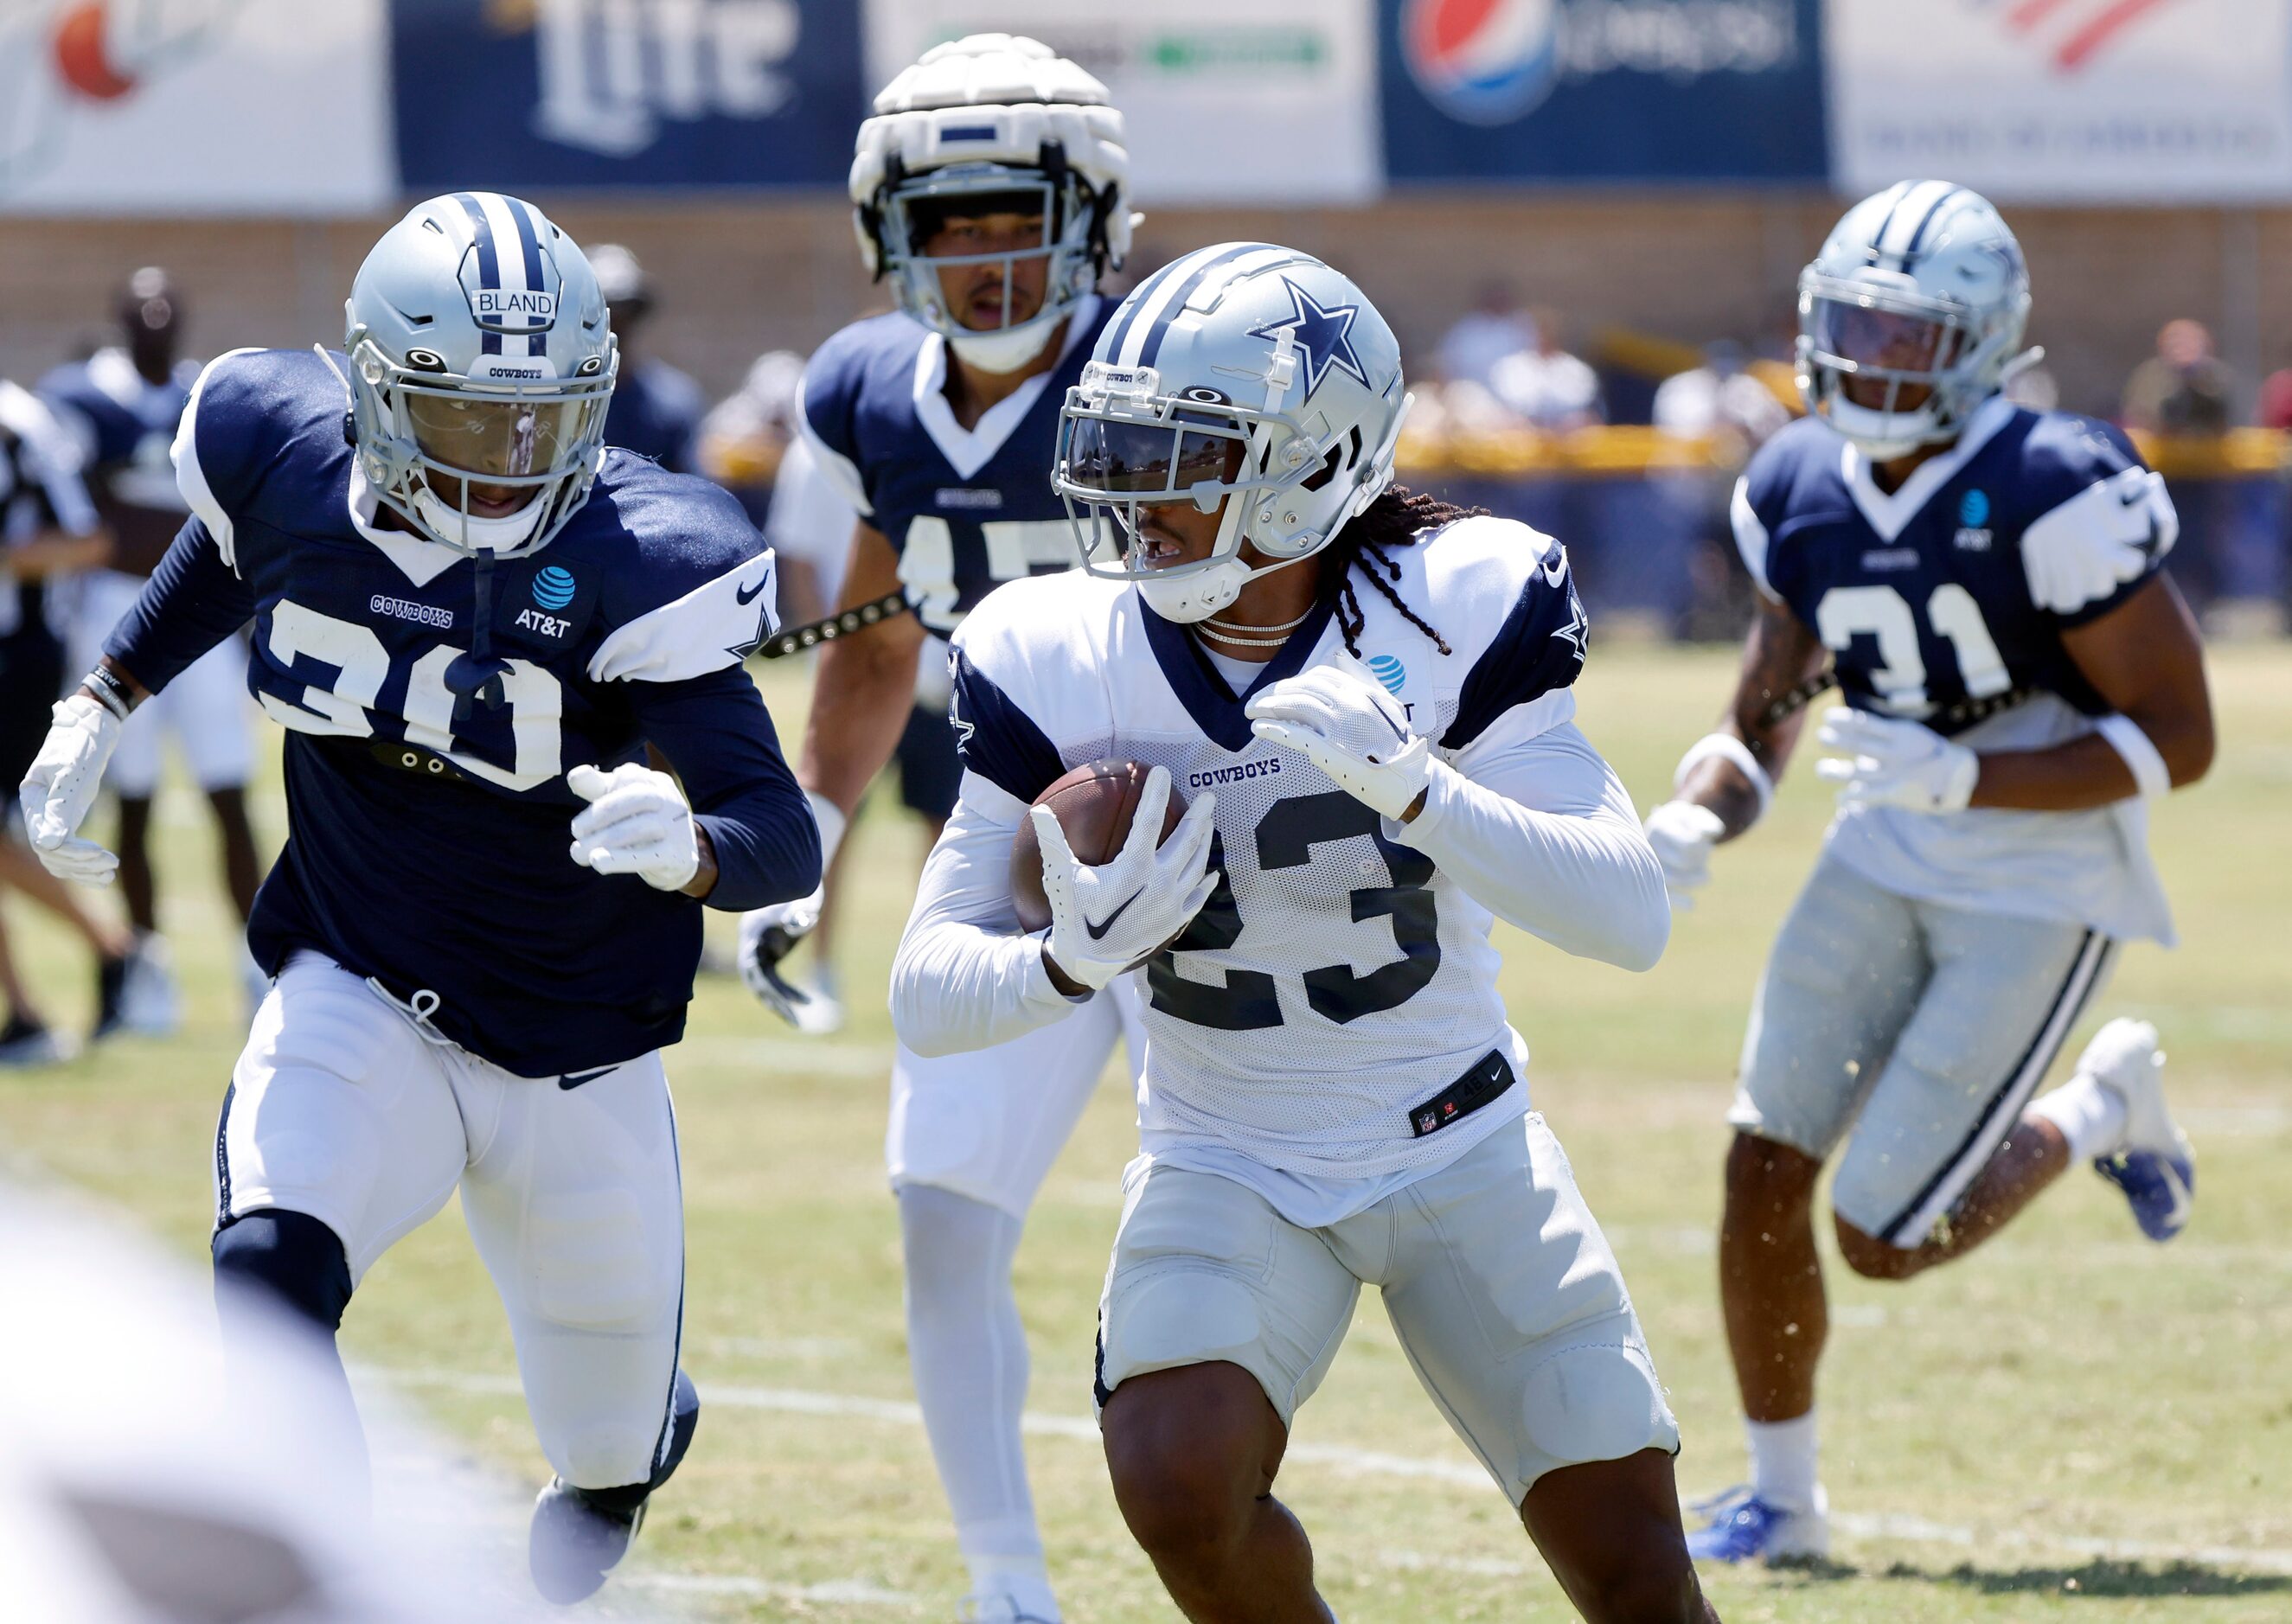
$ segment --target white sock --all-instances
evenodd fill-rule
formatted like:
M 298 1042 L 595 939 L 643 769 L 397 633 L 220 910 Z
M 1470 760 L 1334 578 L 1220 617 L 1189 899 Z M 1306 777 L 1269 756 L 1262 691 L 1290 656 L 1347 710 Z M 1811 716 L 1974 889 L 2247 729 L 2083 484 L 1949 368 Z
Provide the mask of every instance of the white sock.
M 2073 1159 L 2089 1161 L 2114 1154 L 2121 1144 L 2127 1126 L 2127 1106 L 2117 1091 L 2094 1077 L 2081 1074 L 2030 1104 L 2028 1113 L 2054 1124 L 2066 1138 Z
M 911 1185 L 899 1191 L 906 1270 L 906 1304 L 911 1370 L 938 1472 L 953 1513 L 957 1540 L 979 1594 L 1009 1596 L 1024 1617 L 1056 1622 L 1061 1617 L 1048 1582 L 1021 1448 L 1021 1422 L 1029 1377 L 1029 1352 L 1011 1282 L 1011 1267 L 1021 1231 L 1021 1221 L 1002 1210 L 944 1189 Z
M 1812 1408 L 1802 1416 L 1780 1422 L 1745 1421 L 1751 1460 L 1753 1492 L 1762 1500 L 1785 1511 L 1802 1512 L 1814 1510 L 1819 1501 L 1819 1450 L 1816 1412 Z

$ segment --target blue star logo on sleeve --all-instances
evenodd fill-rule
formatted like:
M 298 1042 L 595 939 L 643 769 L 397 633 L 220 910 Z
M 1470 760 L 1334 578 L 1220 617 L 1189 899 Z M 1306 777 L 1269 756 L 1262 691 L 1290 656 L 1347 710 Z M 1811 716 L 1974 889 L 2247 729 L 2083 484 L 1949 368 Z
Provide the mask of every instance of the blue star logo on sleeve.
M 1363 366 L 1350 342 L 1350 330 L 1359 313 L 1359 306 L 1343 305 L 1324 309 L 1292 279 L 1283 277 L 1283 283 L 1292 297 L 1294 310 L 1290 316 L 1252 329 L 1248 336 L 1275 338 L 1286 331 L 1293 334 L 1295 343 L 1306 358 L 1306 397 L 1311 398 L 1332 366 L 1339 367 L 1368 388 Z

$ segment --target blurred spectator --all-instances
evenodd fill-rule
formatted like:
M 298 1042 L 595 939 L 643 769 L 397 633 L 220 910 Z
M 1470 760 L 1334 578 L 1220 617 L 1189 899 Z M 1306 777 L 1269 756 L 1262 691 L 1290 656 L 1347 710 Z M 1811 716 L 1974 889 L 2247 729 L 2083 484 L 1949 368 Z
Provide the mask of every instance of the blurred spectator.
M 1665 433 L 1683 438 L 1718 436 L 1739 441 L 1739 453 L 1746 456 L 1789 421 L 1790 413 L 1763 382 L 1746 369 L 1747 358 L 1739 343 L 1721 340 L 1706 347 L 1703 365 L 1665 380 L 1655 393 L 1652 413 L 1653 424 Z
M 1555 313 L 1540 310 L 1533 315 L 1534 347 L 1505 357 L 1494 366 L 1489 388 L 1515 418 L 1543 432 L 1562 432 L 1599 422 L 1602 414 L 1598 375 L 1587 363 L 1566 350 L 1561 343 L 1562 323 Z
M 773 489 L 783 474 L 782 461 L 795 438 L 803 359 L 791 350 L 773 350 L 757 358 L 738 389 L 710 409 L 698 430 L 697 470 L 738 496 L 753 520 L 762 525 L 769 510 Z
M 2259 395 L 2258 421 L 2261 426 L 2278 430 L 2292 429 L 2292 366 L 2270 374 L 2263 382 Z
M 653 288 L 633 252 L 619 244 L 603 244 L 589 251 L 588 257 L 609 306 L 620 355 L 618 378 L 608 413 L 606 442 L 648 457 L 675 472 L 692 471 L 702 405 L 700 388 L 689 375 L 663 361 L 644 357 L 637 338 L 653 308 Z
M 2190 436 L 2217 436 L 2231 426 L 2234 380 L 2228 368 L 2215 354 L 2212 335 L 2203 324 L 2189 318 L 2168 321 L 2158 334 L 2157 355 L 2137 366 L 2127 382 L 2121 413 L 2127 427 L 2163 434 Z
M 1512 288 L 1499 281 L 1484 285 L 1475 308 L 1454 323 L 1442 340 L 1437 356 L 1441 376 L 1450 383 L 1468 382 L 1489 388 L 1496 366 L 1508 358 L 1532 350 L 1537 344 L 1537 326 L 1517 310 Z

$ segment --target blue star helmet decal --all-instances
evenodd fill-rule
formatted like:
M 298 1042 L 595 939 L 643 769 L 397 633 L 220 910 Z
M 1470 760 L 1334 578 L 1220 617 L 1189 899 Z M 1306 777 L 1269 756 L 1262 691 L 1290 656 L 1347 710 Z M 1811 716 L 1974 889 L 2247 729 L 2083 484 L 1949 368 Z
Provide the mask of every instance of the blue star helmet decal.
M 1345 304 L 1325 310 L 1286 275 L 1282 279 L 1295 306 L 1291 316 L 1250 330 L 1249 336 L 1276 338 L 1285 331 L 1292 333 L 1296 346 L 1305 356 L 1305 397 L 1310 398 L 1332 366 L 1340 367 L 1366 387 L 1370 387 L 1364 368 L 1352 345 L 1350 333 L 1360 307 Z

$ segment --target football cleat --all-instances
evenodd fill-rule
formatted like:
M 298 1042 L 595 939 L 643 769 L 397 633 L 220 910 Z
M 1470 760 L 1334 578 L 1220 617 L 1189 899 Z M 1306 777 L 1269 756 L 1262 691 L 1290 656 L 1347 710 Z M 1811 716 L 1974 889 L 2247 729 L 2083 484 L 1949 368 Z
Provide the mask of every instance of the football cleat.
M 133 1034 L 160 1036 L 171 1034 L 180 1024 L 180 998 L 166 941 L 154 932 L 139 936 L 125 961 L 117 1002 L 117 1029 Z
M 136 955 L 132 951 L 117 958 L 103 958 L 98 961 L 97 1017 L 90 1033 L 90 1042 L 99 1042 L 125 1029 L 124 1008 L 127 980 Z
M 992 1592 L 974 1592 L 965 1597 L 958 1624 L 1052 1624 L 1052 1615 L 1026 1611 L 1019 1601 L 1007 1591 L 998 1589 Z
M 625 1509 L 606 1504 L 558 1476 L 539 1493 L 529 1533 L 529 1564 L 535 1587 L 544 1598 L 561 1606 L 585 1600 L 601 1588 L 607 1575 L 624 1558 L 643 1521 L 644 1501 Z
M 1828 1554 L 1829 1538 L 1826 1498 L 1818 1488 L 1815 1507 L 1804 1512 L 1788 1511 L 1760 1499 L 1748 1486 L 1740 1485 L 1692 1505 L 1692 1511 L 1710 1517 L 1706 1525 L 1687 1534 L 1688 1551 L 1694 1561 L 1735 1563 L 1755 1560 L 1768 1562 L 1822 1558 Z
M 65 1041 L 46 1025 L 30 1021 L 19 1014 L 12 1014 L 0 1033 L 0 1069 L 33 1069 L 60 1064 L 71 1057 L 71 1051 Z
M 2127 1128 L 2116 1154 L 2095 1160 L 2095 1170 L 2123 1193 L 2141 1229 L 2152 1242 L 2167 1242 L 2184 1229 L 2193 1207 L 2194 1169 L 2192 1146 L 2168 1113 L 2162 1089 L 2163 1053 L 2158 1049 L 2158 1033 L 2151 1024 L 2120 1017 L 2106 1024 L 2089 1042 L 2077 1065 L 2078 1074 L 2090 1076 L 2119 1096 L 2127 1107 Z

